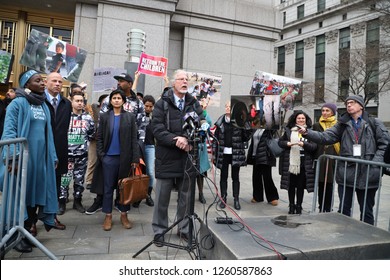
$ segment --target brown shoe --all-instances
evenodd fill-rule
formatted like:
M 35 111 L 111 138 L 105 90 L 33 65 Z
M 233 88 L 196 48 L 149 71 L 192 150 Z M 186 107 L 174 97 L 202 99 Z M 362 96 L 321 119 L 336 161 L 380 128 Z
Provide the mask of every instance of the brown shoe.
M 112 214 L 106 214 L 103 226 L 103 230 L 108 231 L 110 231 L 112 227 Z
M 120 218 L 122 225 L 125 229 L 131 229 L 133 225 L 128 219 L 127 214 L 126 212 L 121 212 L 121 216 Z
M 278 204 L 278 200 L 273 200 L 269 203 L 273 206 L 277 206 Z

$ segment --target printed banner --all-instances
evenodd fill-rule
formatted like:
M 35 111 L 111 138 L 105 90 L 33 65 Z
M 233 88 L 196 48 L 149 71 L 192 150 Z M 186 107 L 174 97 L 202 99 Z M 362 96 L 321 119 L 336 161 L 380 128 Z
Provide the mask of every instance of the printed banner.
M 84 50 L 76 46 L 57 39 L 39 31 L 32 29 L 24 50 L 20 60 L 20 64 L 24 65 L 31 69 L 41 72 L 49 73 L 54 72 L 60 73 L 63 78 L 68 80 L 71 82 L 77 82 L 87 56 L 87 51 Z
M 148 55 L 144 53 L 142 53 L 140 59 L 140 61 L 138 67 L 138 72 L 149 75 L 153 76 L 162 77 L 166 76 L 168 64 L 168 59 L 164 57 Z

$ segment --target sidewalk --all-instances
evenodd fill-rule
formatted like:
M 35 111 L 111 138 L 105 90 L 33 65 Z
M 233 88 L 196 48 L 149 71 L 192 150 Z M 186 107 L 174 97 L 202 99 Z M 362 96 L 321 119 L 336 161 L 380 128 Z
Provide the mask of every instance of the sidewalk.
M 37 224 L 38 234 L 37 239 L 59 259 L 70 260 L 131 260 L 134 254 L 138 252 L 152 240 L 153 234 L 151 224 L 153 208 L 146 205 L 143 200 L 139 208 L 132 208 L 127 216 L 134 222 L 134 227 L 129 230 L 123 229 L 120 222 L 120 215 L 115 209 L 113 213 L 113 229 L 107 232 L 102 229 L 104 214 L 100 212 L 91 215 L 81 214 L 72 208 L 74 198 L 70 198 L 66 213 L 58 218 L 68 227 L 64 231 L 54 230 L 46 233 L 41 222 Z M 252 166 L 241 168 L 240 175 L 241 187 L 240 196 L 241 210 L 236 213 L 243 219 L 258 216 L 267 216 L 286 215 L 288 211 L 287 190 L 280 190 L 280 178 L 277 168 L 273 168 L 273 177 L 279 193 L 280 198 L 278 206 L 273 206 L 265 202 L 254 204 L 250 202 L 252 198 Z M 136 259 L 149 260 L 162 260 L 169 259 L 188 260 L 192 258 L 186 251 L 165 247 L 158 248 L 153 244 L 141 253 Z M 384 175 L 380 200 L 380 211 L 378 221 L 378 227 L 387 230 L 389 229 L 390 208 L 390 176 Z M 204 221 L 207 209 L 213 201 L 216 190 L 209 181 L 210 187 L 205 180 L 204 193 L 208 204 L 203 205 L 199 202 L 196 189 L 195 212 Z M 42 260 L 49 259 L 39 249 L 34 248 L 32 253 L 23 254 L 11 249 L 4 259 L 18 259 L 27 260 L 31 259 Z M 313 199 L 313 194 L 304 193 L 303 215 L 310 212 Z M 177 192 L 172 192 L 169 214 L 172 223 L 175 213 L 177 196 Z M 85 189 L 83 200 L 84 206 L 89 207 L 92 203 L 95 196 Z M 173 228 L 171 235 L 165 235 L 165 240 L 180 244 L 180 240 L 176 235 L 177 228 Z M 223 214 L 216 211 L 215 204 L 209 209 L 208 218 L 212 218 Z M 231 182 L 229 182 L 227 202 L 233 209 L 233 203 Z M 358 218 L 359 212 L 356 202 L 354 213 L 355 218 Z M 226 208 L 227 215 L 236 219 L 232 213 Z M 208 178 L 212 179 L 211 171 Z M 217 183 L 219 178 L 217 173 Z M 219 191 L 219 183 L 217 185 Z

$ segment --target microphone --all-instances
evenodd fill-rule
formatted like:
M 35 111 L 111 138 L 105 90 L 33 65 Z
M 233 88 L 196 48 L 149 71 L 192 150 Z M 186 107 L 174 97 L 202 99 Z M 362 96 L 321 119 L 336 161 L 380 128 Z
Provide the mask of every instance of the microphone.
M 183 129 L 189 128 L 188 127 L 189 125 L 192 130 L 195 130 L 195 128 L 196 128 L 194 123 L 198 121 L 199 119 L 198 115 L 194 112 L 189 112 L 188 114 L 187 112 L 183 118 L 184 122 L 185 122 L 182 128 Z

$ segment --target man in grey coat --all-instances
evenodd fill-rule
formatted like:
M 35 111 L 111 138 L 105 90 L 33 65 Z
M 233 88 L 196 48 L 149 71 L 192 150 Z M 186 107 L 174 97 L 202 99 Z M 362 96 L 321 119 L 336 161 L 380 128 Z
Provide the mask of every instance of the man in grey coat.
M 364 100 L 362 96 L 358 95 L 348 96 L 345 102 L 347 112 L 340 117 L 337 124 L 323 132 L 319 132 L 302 128 L 298 131 L 308 139 L 319 144 L 328 145 L 340 142 L 340 156 L 355 158 L 382 163 L 385 150 L 389 140 L 388 131 L 380 120 L 369 117 L 368 113 L 364 110 Z M 373 208 L 375 204 L 375 195 L 379 185 L 381 173 L 379 167 L 371 166 L 368 173 L 366 165 L 359 165 L 358 168 L 355 191 L 360 208 L 361 220 L 370 224 L 374 224 Z M 340 163 L 336 172 L 336 181 L 339 185 L 338 188 L 340 203 L 339 211 L 346 215 L 350 216 L 353 198 L 353 194 L 356 164 L 349 164 L 345 169 L 345 165 Z

